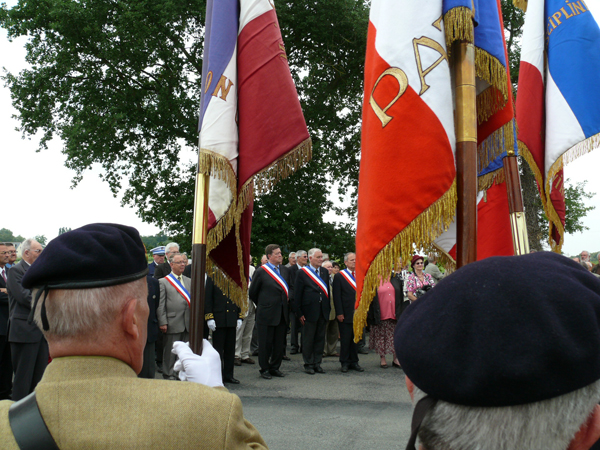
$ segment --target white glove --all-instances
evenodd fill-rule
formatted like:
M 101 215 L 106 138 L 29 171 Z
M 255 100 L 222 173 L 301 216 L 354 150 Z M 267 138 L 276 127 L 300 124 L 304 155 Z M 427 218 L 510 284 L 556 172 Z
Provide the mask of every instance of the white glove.
M 216 324 L 214 319 L 211 319 L 207 321 L 207 324 L 210 330 L 214 332 L 217 329 Z
M 239 330 L 241 327 L 243 322 L 242 319 L 238 319 L 237 321 L 237 325 L 236 330 Z
M 205 385 L 211 387 L 216 387 L 223 386 L 220 357 L 218 353 L 206 339 L 203 340 L 203 351 L 202 356 L 193 353 L 188 344 L 177 340 L 173 345 L 172 352 L 179 357 L 174 366 L 174 370 L 179 372 L 179 378 L 183 381 L 189 381 Z

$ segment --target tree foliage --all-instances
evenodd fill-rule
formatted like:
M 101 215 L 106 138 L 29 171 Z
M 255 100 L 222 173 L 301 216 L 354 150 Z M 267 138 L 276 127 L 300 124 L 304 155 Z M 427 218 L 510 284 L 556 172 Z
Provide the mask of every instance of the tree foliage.
M 40 149 L 44 149 L 54 136 L 61 137 L 67 166 L 75 171 L 76 184 L 92 165 L 98 163 L 103 167 L 103 177 L 115 195 L 121 191 L 124 203 L 133 206 L 143 220 L 166 230 L 183 244 L 191 241 L 194 163 L 179 162 L 182 148 L 197 150 L 197 117 L 200 100 L 205 1 L 146 0 L 142 1 L 118 0 L 20 0 L 15 7 L 0 10 L 0 25 L 8 31 L 9 38 L 28 35 L 27 58 L 32 67 L 17 74 L 6 74 L 4 78 L 11 90 L 14 106 L 18 110 L 23 135 L 33 135 L 41 131 Z M 288 0 L 277 2 L 278 14 L 290 66 L 295 79 L 314 147 L 314 160 L 344 185 L 357 185 L 362 72 L 366 45 L 368 10 L 364 2 L 353 0 L 330 0 L 326 2 Z M 266 196 L 263 201 L 276 201 Z
M 25 240 L 26 239 L 19 235 L 15 236 L 11 230 L 5 228 L 1 228 L 3 229 L 0 229 L 0 242 L 21 242 Z

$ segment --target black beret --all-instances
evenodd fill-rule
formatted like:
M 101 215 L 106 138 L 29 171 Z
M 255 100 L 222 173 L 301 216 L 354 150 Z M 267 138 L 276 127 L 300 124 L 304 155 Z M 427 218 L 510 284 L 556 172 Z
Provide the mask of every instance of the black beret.
M 138 231 L 134 228 L 122 225 L 97 223 L 84 226 L 60 235 L 51 241 L 25 274 L 22 281 L 22 286 L 28 289 L 45 287 L 49 289 L 73 289 L 103 287 L 127 283 L 144 277 L 148 271 L 145 250 Z
M 568 258 L 551 252 L 538 252 L 529 255 L 508 257 L 493 257 L 464 266 L 443 280 L 403 312 L 395 331 L 395 350 L 406 375 L 419 388 L 433 398 L 460 405 L 488 407 L 509 406 L 541 401 L 565 394 L 589 385 L 600 378 L 600 280 Z

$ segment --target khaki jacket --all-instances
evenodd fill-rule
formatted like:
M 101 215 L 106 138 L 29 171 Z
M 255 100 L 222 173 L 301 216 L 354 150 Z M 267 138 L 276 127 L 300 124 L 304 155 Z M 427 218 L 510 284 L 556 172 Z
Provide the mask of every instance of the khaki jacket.
M 40 411 L 60 450 L 113 449 L 263 449 L 267 447 L 257 430 L 244 418 L 240 399 L 223 388 L 217 389 L 189 382 L 139 379 L 130 367 L 117 359 L 105 357 L 67 357 L 55 359 L 47 368 L 42 379 L 35 389 Z M 11 432 L 8 417 L 8 410 L 13 401 L 0 401 L 0 450 L 19 450 Z

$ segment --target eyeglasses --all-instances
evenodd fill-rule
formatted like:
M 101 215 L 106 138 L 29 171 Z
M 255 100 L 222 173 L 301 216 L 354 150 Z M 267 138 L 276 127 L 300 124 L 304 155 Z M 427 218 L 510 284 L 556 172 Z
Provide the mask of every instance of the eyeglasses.
M 421 262 L 416 262 L 415 265 L 422 265 L 425 263 Z
M 11 254 L 15 254 L 18 252 L 15 250 L 11 251 L 9 251 L 5 253 Z
M 28 250 L 35 253 L 39 253 L 38 254 L 42 252 L 42 249 L 30 249 Z

